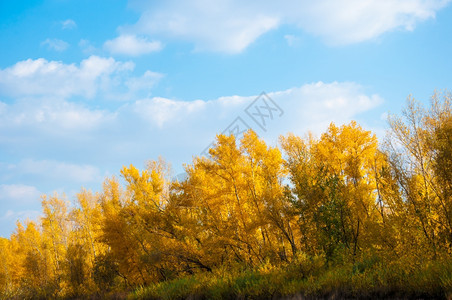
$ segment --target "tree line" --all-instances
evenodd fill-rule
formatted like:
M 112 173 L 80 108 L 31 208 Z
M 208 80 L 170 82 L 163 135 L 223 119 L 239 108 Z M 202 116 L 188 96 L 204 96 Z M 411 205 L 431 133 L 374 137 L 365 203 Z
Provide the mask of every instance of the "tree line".
M 427 260 L 433 261 L 449 256 L 452 249 L 452 126 L 451 93 L 434 94 L 428 109 L 410 97 L 401 116 L 389 116 L 389 128 L 385 139 L 379 143 L 375 134 L 364 129 L 354 121 L 340 127 L 332 123 L 319 138 L 309 133 L 304 138 L 290 134 L 281 137 L 279 147 L 269 146 L 250 129 L 239 142 L 234 136 L 218 135 L 208 157 L 196 157 L 192 164 L 186 166 L 187 178 L 182 181 L 172 181 L 169 166 L 161 159 L 149 162 L 143 171 L 131 166 L 121 169 L 121 178 L 107 178 L 100 193 L 81 189 L 72 205 L 56 194 L 42 197 L 42 216 L 38 222 L 17 223 L 17 228 L 9 239 L 0 238 L 0 298 L 40 298 L 73 297 L 111 291 L 131 290 L 137 287 L 201 272 L 210 272 L 217 268 L 252 267 L 266 263 L 276 266 L 293 261 L 300 255 L 321 256 L 329 264 L 353 261 L 370 254 L 386 259 Z

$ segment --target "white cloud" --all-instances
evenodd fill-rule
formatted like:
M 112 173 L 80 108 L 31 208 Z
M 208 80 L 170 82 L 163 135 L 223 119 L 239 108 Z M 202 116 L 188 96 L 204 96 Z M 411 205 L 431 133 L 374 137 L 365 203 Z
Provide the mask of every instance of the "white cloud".
M 160 41 L 150 41 L 145 37 L 138 37 L 134 35 L 130 35 L 124 34 L 112 40 L 109 40 L 104 43 L 104 48 L 110 52 L 114 54 L 120 54 L 133 56 L 137 56 L 153 52 L 160 51 L 163 47 Z
M 135 77 L 131 78 L 125 82 L 125 84 L 132 93 L 136 91 L 146 91 L 149 93 L 151 89 L 163 76 L 161 73 L 149 71 L 147 71 L 140 77 Z
M 15 128 L 31 128 L 44 130 L 47 132 L 51 131 L 56 132 L 60 131 L 66 133 L 70 130 L 82 131 L 92 129 L 113 118 L 114 115 L 102 110 L 90 109 L 81 104 L 73 103 L 57 99 L 26 99 L 9 105 L 0 102 L 0 107 L 4 106 L 3 111 L 0 108 L 0 129 Z
M 294 5 L 293 13 L 287 12 L 288 18 L 306 31 L 319 36 L 328 43 L 333 44 L 348 44 L 360 42 L 376 38 L 384 33 L 399 29 L 412 31 L 417 23 L 430 19 L 435 17 L 437 11 L 446 6 L 451 0 L 347 0 L 340 1 L 332 0 L 324 0 L 320 1 L 311 2 L 298 8 Z
M 141 116 L 143 118 L 155 124 L 159 127 L 163 127 L 164 124 L 170 122 L 178 122 L 188 115 L 195 112 L 200 113 L 207 103 L 201 100 L 191 101 L 193 102 L 176 101 L 169 99 L 158 97 L 154 98 L 136 101 L 134 104 L 134 112 Z
M 131 101 L 117 108 L 101 110 L 80 104 L 71 103 L 65 100 L 51 98 L 23 99 L 11 104 L 0 103 L 0 145 L 6 151 L 17 153 L 40 153 L 40 149 L 46 149 L 51 142 L 57 154 L 71 151 L 78 162 L 88 158 L 92 161 L 104 160 L 107 156 L 116 159 L 121 156 L 127 159 L 134 156 L 128 153 L 147 153 L 145 159 L 152 157 L 152 153 L 165 155 L 169 150 L 166 145 L 182 143 L 178 146 L 189 146 L 186 139 L 191 136 L 190 145 L 196 148 L 224 130 L 235 118 L 240 117 L 252 128 L 261 134 L 274 138 L 289 131 L 302 135 L 309 129 L 319 133 L 332 121 L 341 124 L 359 116 L 359 114 L 371 110 L 383 102 L 380 96 L 373 94 L 369 95 L 359 84 L 351 82 L 335 82 L 329 83 L 317 82 L 296 87 L 282 91 L 268 92 L 269 97 L 277 103 L 284 112 L 282 116 L 273 120 L 267 119 L 270 125 L 263 131 L 256 122 L 245 110 L 257 96 L 230 96 L 209 100 L 182 101 L 158 97 L 146 98 Z M 129 90 L 142 89 L 147 80 L 128 82 Z M 87 143 L 94 143 L 97 147 L 82 147 Z M 153 74 L 147 74 L 144 78 L 149 77 L 152 85 Z M 153 145 L 148 144 L 148 140 L 156 141 Z M 41 165 L 31 160 L 30 165 Z M 76 173 L 83 173 L 80 168 Z M 89 168 L 81 168 L 85 170 L 94 170 Z
M 61 21 L 62 30 L 63 29 L 73 29 L 77 27 L 77 25 L 75 21 L 71 19 L 69 19 Z
M 41 42 L 41 46 L 47 46 L 48 49 L 53 50 L 60 52 L 65 51 L 69 46 L 70 45 L 66 42 L 62 40 L 54 38 L 54 39 L 47 38 L 45 41 Z
M 213 137 L 217 133 L 222 132 L 236 117 L 240 117 L 253 129 L 263 134 L 269 134 L 275 137 L 280 134 L 284 134 L 289 131 L 302 135 L 309 130 L 320 132 L 332 121 L 340 124 L 349 121 L 361 113 L 369 110 L 381 104 L 383 100 L 377 94 L 369 95 L 365 94 L 362 87 L 358 84 L 351 82 L 336 82 L 328 83 L 318 82 L 293 88 L 283 91 L 269 92 L 268 96 L 282 109 L 283 115 L 273 120 L 266 118 L 271 124 L 265 133 L 259 126 L 244 110 L 255 100 L 257 96 L 237 96 L 223 97 L 213 100 L 198 100 L 190 102 L 180 101 L 162 98 L 155 98 L 139 100 L 134 103 L 133 110 L 145 120 L 163 130 L 176 126 L 179 130 L 181 125 L 185 128 L 204 131 L 197 134 L 201 136 L 207 132 Z
M 20 184 L 0 184 L 0 202 L 4 202 L 6 201 L 11 202 L 30 203 L 34 202 L 39 201 L 40 195 L 41 194 L 37 188 L 33 186 L 26 185 Z
M 104 58 L 92 55 L 88 58 L 81 61 L 79 66 L 72 64 L 67 64 L 57 61 L 48 61 L 42 58 L 34 60 L 30 59 L 23 61 L 17 63 L 11 67 L 0 70 L 0 95 L 15 97 L 25 97 L 29 96 L 36 97 L 38 96 L 68 98 L 74 96 L 82 96 L 88 98 L 92 98 L 100 93 L 107 98 L 111 97 L 116 98 L 122 93 L 130 96 L 126 83 L 131 82 L 130 84 L 135 87 L 140 85 L 133 85 L 133 81 L 144 81 L 148 80 L 152 77 L 155 83 L 160 77 L 157 76 L 158 73 L 147 72 L 141 77 L 136 78 L 129 75 L 135 69 L 135 64 L 131 62 L 121 62 L 111 58 Z
M 276 134 L 283 134 L 290 131 L 302 136 L 308 129 L 320 134 L 327 126 L 331 121 L 341 125 L 358 117 L 360 113 L 368 111 L 380 105 L 383 101 L 381 97 L 375 94 L 369 95 L 365 94 L 363 89 L 359 84 L 352 82 L 334 82 L 330 83 L 316 82 L 318 83 L 306 84 L 300 87 L 292 88 L 285 91 L 271 93 L 267 94 L 278 103 L 284 112 L 281 120 L 276 123 L 274 128 L 270 127 L 270 131 Z
M 196 50 L 210 50 L 229 53 L 236 53 L 240 52 L 261 35 L 266 32 L 277 27 L 279 22 L 277 17 L 261 13 L 252 6 L 239 4 L 232 1 L 223 0 L 219 1 L 211 2 L 200 0 L 181 2 L 175 1 L 168 1 L 154 9 L 152 5 L 145 10 L 136 26 L 135 30 L 140 33 L 152 35 L 156 34 L 160 34 L 189 41 L 195 42 Z
M 60 180 L 69 174 L 83 174 L 74 176 L 80 179 L 94 180 L 101 172 L 92 165 L 86 164 L 82 166 L 61 163 L 46 159 L 47 155 L 43 149 L 48 149 L 50 142 L 54 153 L 70 153 L 76 162 L 93 161 L 106 163 L 113 160 L 121 164 L 126 163 L 132 159 L 144 160 L 161 155 L 177 162 L 180 157 L 198 153 L 219 133 L 238 117 L 242 118 L 248 125 L 265 138 L 276 140 L 279 135 L 291 131 L 302 136 L 309 130 L 319 133 L 325 129 L 331 121 L 341 124 L 357 118 L 359 114 L 371 110 L 384 101 L 376 94 L 367 94 L 359 84 L 351 82 L 335 82 L 329 83 L 318 82 L 280 91 L 267 93 L 280 107 L 284 113 L 272 120 L 266 118 L 268 125 L 265 132 L 244 110 L 255 100 L 257 96 L 230 96 L 209 100 L 182 101 L 158 97 L 146 98 L 126 103 L 115 109 L 101 110 L 61 100 L 24 99 L 13 104 L 0 104 L 0 146 L 7 151 L 30 157 L 41 157 L 41 159 L 22 162 L 15 165 L 14 172 L 9 166 L 3 177 L 11 179 L 10 175 L 21 169 L 27 174 L 38 174 L 36 170 L 43 170 Z M 85 147 L 89 144 L 96 147 Z M 179 152 L 173 149 L 183 149 Z
M 436 12 L 447 5 L 451 0 L 326 0 L 312 1 L 306 0 L 254 1 L 223 0 L 212 2 L 201 0 L 195 0 L 183 2 L 172 0 L 157 5 L 144 1 L 136 0 L 132 3 L 142 11 L 141 19 L 129 30 L 135 33 L 175 38 L 193 42 L 196 50 L 206 50 L 230 53 L 238 53 L 242 51 L 263 34 L 284 24 L 298 27 L 307 32 L 320 37 L 328 44 L 350 44 L 375 39 L 384 33 L 398 29 L 411 30 L 420 22 L 435 17 Z
M 95 53 L 95 52 L 99 50 L 94 46 L 92 45 L 90 41 L 85 39 L 81 39 L 78 44 L 79 47 L 81 48 L 82 52 L 88 55 L 91 55 Z

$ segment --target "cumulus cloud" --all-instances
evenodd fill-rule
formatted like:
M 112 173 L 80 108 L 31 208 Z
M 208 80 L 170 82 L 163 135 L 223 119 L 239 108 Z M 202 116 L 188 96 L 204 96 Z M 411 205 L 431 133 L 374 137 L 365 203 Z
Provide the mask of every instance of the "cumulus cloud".
M 126 35 L 121 35 L 113 40 L 109 40 L 104 43 L 104 48 L 110 52 L 114 54 L 120 54 L 133 56 L 137 56 L 154 52 L 162 50 L 162 45 L 160 41 L 150 41 L 145 37 L 138 37 L 134 35 Z
M 184 2 L 173 0 L 158 5 L 144 1 L 136 0 L 131 3 L 142 11 L 142 15 L 132 31 L 153 36 L 166 36 L 186 40 L 195 44 L 195 49 L 217 51 L 231 53 L 237 53 L 242 51 L 263 34 L 282 25 L 296 26 L 307 32 L 320 37 L 327 43 L 335 45 L 356 43 L 377 38 L 384 33 L 398 29 L 411 30 L 420 22 L 435 17 L 436 12 L 447 5 L 451 0 L 328 0 L 310 1 L 306 0 L 258 1 L 221 0 L 214 3 L 209 3 L 203 0 L 195 0 Z
M 48 49 L 53 50 L 60 52 L 65 51 L 69 46 L 70 45 L 66 42 L 62 40 L 54 38 L 55 39 L 51 39 L 49 38 L 41 42 L 41 46 L 47 46 Z
M 134 81 L 141 80 L 149 81 L 151 77 L 156 82 L 162 75 L 154 72 L 146 72 L 142 78 L 137 78 L 130 75 L 136 65 L 132 62 L 125 62 L 117 61 L 112 58 L 105 58 L 93 55 L 86 59 L 82 60 L 78 66 L 74 64 L 67 64 L 57 61 L 51 61 L 41 58 L 35 60 L 31 59 L 18 62 L 14 65 L 4 69 L 0 69 L 0 95 L 14 97 L 39 96 L 68 98 L 72 96 L 82 96 L 88 98 L 92 98 L 100 93 L 107 97 L 118 98 L 118 93 L 127 88 L 127 83 L 131 82 L 132 87 Z M 124 92 L 130 97 L 129 91 Z
M 269 93 L 268 95 L 278 103 L 284 112 L 284 114 L 274 127 L 270 127 L 270 131 L 276 134 L 281 134 L 290 131 L 302 136 L 308 130 L 319 133 L 326 129 L 330 122 L 334 122 L 338 124 L 343 124 L 359 116 L 359 114 L 370 110 L 383 103 L 383 99 L 376 94 L 368 95 L 365 93 L 363 87 L 356 83 L 352 82 L 336 82 L 328 83 L 319 82 L 308 84 L 283 91 Z
M 264 95 L 270 99 L 266 101 L 272 106 L 271 100 L 275 105 L 273 110 L 275 117 L 269 117 L 270 109 L 265 107 L 265 102 L 259 102 L 262 96 L 238 96 L 222 97 L 212 100 L 199 100 L 188 102 L 155 97 L 134 102 L 133 110 L 144 119 L 160 128 L 170 127 L 174 124 L 181 124 L 185 127 L 190 128 L 201 127 L 213 134 L 222 132 L 225 127 L 237 117 L 241 118 L 249 127 L 264 134 L 271 133 L 275 136 L 291 131 L 302 135 L 308 130 L 319 132 L 324 129 L 332 121 L 339 123 L 347 122 L 356 116 L 381 104 L 384 100 L 376 94 L 367 95 L 359 84 L 352 82 L 336 82 L 328 83 L 318 82 L 280 91 L 270 92 Z M 252 115 L 257 104 L 262 115 L 256 119 L 264 117 L 270 125 L 263 132 L 257 121 Z M 203 127 L 197 122 L 206 122 Z
M 68 19 L 64 20 L 60 22 L 61 24 L 62 29 L 73 29 L 77 27 L 77 25 L 75 21 L 71 19 Z

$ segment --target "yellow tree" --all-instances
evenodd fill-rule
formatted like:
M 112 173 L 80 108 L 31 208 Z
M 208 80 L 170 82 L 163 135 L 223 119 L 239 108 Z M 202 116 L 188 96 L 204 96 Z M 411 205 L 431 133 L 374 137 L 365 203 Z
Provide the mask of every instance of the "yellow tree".
M 451 135 L 450 131 L 451 107 L 451 98 L 450 94 L 441 95 L 435 94 L 432 98 L 430 110 L 425 110 L 420 103 L 410 97 L 401 117 L 391 116 L 389 120 L 391 131 L 386 143 L 386 151 L 403 200 L 403 207 L 412 222 L 412 229 L 410 234 L 417 238 L 416 243 L 426 246 L 426 255 L 431 250 L 434 255 L 442 248 L 449 248 L 452 241 L 452 227 L 451 202 L 449 189 L 450 183 L 450 159 Z M 408 249 L 418 250 L 424 247 L 408 247 Z M 422 229 L 418 232 L 416 228 Z
M 257 241 L 252 234 L 259 225 L 259 220 L 255 219 L 250 208 L 251 203 L 247 203 L 243 188 L 246 184 L 241 169 L 245 164 L 245 160 L 237 146 L 235 136 L 218 135 L 216 145 L 209 150 L 211 158 L 197 158 L 192 166 L 187 167 L 188 178 L 183 187 L 185 202 L 191 204 L 193 217 L 198 220 L 200 233 L 196 238 L 203 247 L 209 251 L 212 256 L 218 259 L 206 259 L 214 263 L 225 262 L 235 260 L 252 264 L 254 260 L 263 260 L 258 251 Z
M 130 226 L 129 234 L 134 243 L 136 244 L 140 259 L 140 263 L 144 268 L 143 272 L 147 274 L 145 280 L 156 281 L 162 276 L 165 280 L 166 256 L 170 254 L 166 250 L 166 246 L 172 234 L 164 229 L 163 217 L 168 197 L 168 192 L 167 183 L 164 177 L 165 164 L 161 161 L 159 162 L 150 162 L 147 169 L 141 172 L 133 166 L 126 168 L 125 166 L 121 172 L 126 182 L 128 198 L 123 208 L 124 216 Z
M 51 270 L 54 283 L 60 294 L 64 295 L 67 291 L 67 281 L 64 280 L 65 278 L 64 268 L 69 234 L 69 220 L 67 206 L 67 202 L 63 199 L 59 198 L 56 194 L 53 196 L 43 196 L 42 203 L 43 213 L 43 217 L 41 218 L 42 228 L 43 242 L 49 254 L 49 261 L 48 263 Z
M 16 289 L 17 297 L 27 297 L 34 296 L 46 298 L 54 297 L 58 289 L 53 279 L 53 275 L 51 269 L 49 253 L 46 248 L 41 232 L 34 222 L 28 222 L 25 229 L 19 222 L 15 233 L 11 235 L 10 247 L 10 273 L 12 282 Z
M 117 180 L 107 180 L 104 186 L 104 193 L 102 197 L 102 207 L 104 216 L 102 240 L 110 247 L 109 254 L 118 264 L 118 275 L 122 276 L 129 285 L 147 284 L 168 277 L 167 271 L 176 267 L 177 263 L 169 263 L 172 252 L 167 249 L 173 238 L 171 231 L 164 221 L 165 209 L 167 205 L 169 190 L 168 181 L 164 177 L 165 170 L 164 162 L 150 162 L 147 170 L 140 171 L 133 166 L 123 168 L 121 172 L 126 182 L 126 190 L 122 191 Z
M 263 248 L 271 252 L 277 250 L 281 259 L 287 259 L 286 244 L 291 250 L 290 255 L 295 255 L 298 250 L 296 239 L 297 233 L 293 225 L 295 221 L 293 211 L 287 195 L 287 188 L 282 184 L 287 172 L 285 168 L 281 153 L 278 148 L 268 147 L 263 140 L 258 139 L 256 133 L 252 131 L 247 131 L 241 141 L 241 149 L 246 163 L 243 167 L 243 171 L 246 184 L 248 202 L 249 201 L 254 204 L 253 209 L 261 224 L 259 230 L 262 236 L 262 240 Z
M 14 261 L 17 259 L 12 251 L 12 242 L 5 238 L 0 237 L 0 297 L 5 299 L 10 298 L 14 295 L 14 292 L 17 287 L 14 283 L 13 279 L 14 273 Z
M 71 290 L 70 293 L 75 296 L 77 295 L 86 294 L 95 290 L 95 286 L 93 272 L 97 255 L 102 255 L 105 251 L 105 245 L 100 241 L 101 229 L 101 213 L 100 196 L 92 193 L 83 189 L 80 193 L 76 195 L 76 201 L 75 206 L 71 211 L 69 215 L 71 225 L 67 252 L 66 255 L 66 271 L 69 281 Z
M 22 238 L 24 234 L 25 230 L 23 226 L 20 222 L 17 222 L 15 231 L 11 236 L 9 241 L 6 245 L 8 246 L 7 250 L 4 254 L 8 260 L 6 266 L 8 271 L 10 285 L 12 293 L 20 294 L 21 287 L 23 283 L 22 278 L 27 277 L 24 261 L 25 263 L 26 253 L 25 247 L 22 246 L 21 243 L 24 239 Z
M 452 246 L 452 95 L 446 92 L 442 96 L 438 94 L 434 94 L 431 102 L 431 106 L 425 121 L 430 138 L 427 139 L 427 144 L 430 149 L 432 161 L 432 166 L 434 177 L 429 183 L 434 193 L 435 197 L 434 205 L 439 216 L 438 220 L 440 224 L 439 228 L 438 237 L 440 244 L 450 249 Z
M 354 256 L 363 244 L 369 242 L 370 227 L 377 221 L 376 198 L 376 184 L 374 168 L 378 145 L 376 137 L 369 131 L 365 131 L 355 122 L 338 127 L 332 123 L 318 141 L 310 137 L 305 141 L 290 135 L 281 141 L 287 155 L 287 165 L 291 173 L 290 177 L 294 186 L 294 193 L 297 198 L 295 205 L 300 210 L 300 220 L 304 233 L 310 238 L 305 240 L 305 248 L 312 251 L 319 247 L 330 257 L 339 247 L 343 247 Z
M 293 231 L 291 226 L 292 218 L 289 214 L 288 204 L 282 183 L 284 172 L 283 162 L 281 154 L 277 148 L 268 147 L 254 132 L 250 131 L 244 135 L 239 146 L 234 136 L 218 135 L 215 145 L 209 150 L 210 158 L 196 158 L 193 165 L 187 167 L 188 179 L 179 186 L 180 193 L 176 198 L 188 208 L 188 213 L 194 221 L 190 222 L 195 230 L 194 237 L 197 242 L 204 250 L 203 259 L 213 265 L 223 263 L 237 261 L 251 265 L 261 262 L 266 258 L 277 260 L 286 260 L 288 255 L 286 248 L 291 249 L 290 254 L 294 254 L 297 250 Z
M 111 286 L 114 282 L 116 277 L 111 274 L 118 275 L 124 279 L 124 284 L 129 285 L 139 284 L 145 280 L 142 274 L 139 264 L 139 257 L 136 252 L 137 246 L 135 242 L 130 238 L 129 229 L 129 225 L 124 217 L 123 208 L 125 201 L 125 195 L 118 182 L 115 178 L 105 180 L 103 187 L 103 192 L 101 196 L 102 216 L 101 224 L 102 228 L 101 241 L 108 245 L 108 250 L 104 256 L 97 256 L 95 270 L 96 275 L 95 277 L 97 285 L 106 287 Z
M 328 196 L 327 191 L 323 188 L 326 177 L 324 173 L 324 169 L 319 166 L 321 162 L 317 162 L 314 153 L 314 148 L 318 142 L 310 133 L 306 139 L 290 134 L 286 137 L 281 137 L 280 142 L 285 154 L 285 165 L 289 172 L 289 178 L 292 184 L 291 193 L 293 198 L 292 202 L 292 206 L 298 216 L 298 221 L 301 232 L 299 237 L 301 249 L 305 252 L 318 255 L 318 251 L 325 247 L 320 240 L 319 230 L 320 230 L 316 215 L 319 208 Z

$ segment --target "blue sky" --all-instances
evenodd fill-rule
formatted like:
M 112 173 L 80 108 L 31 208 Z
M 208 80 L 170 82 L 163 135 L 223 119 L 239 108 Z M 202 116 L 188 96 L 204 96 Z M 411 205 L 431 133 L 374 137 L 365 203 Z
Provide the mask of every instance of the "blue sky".
M 118 0 L 111 1 L 57 0 L 23 1 L 1 0 L 0 9 L 0 236 L 8 236 L 14 230 L 16 220 L 37 219 L 40 211 L 40 195 L 57 192 L 72 200 L 81 187 L 99 191 L 106 176 L 118 175 L 122 166 L 132 164 L 143 169 L 147 161 L 162 156 L 172 164 L 174 175 L 183 172 L 183 163 L 189 163 L 211 143 L 216 134 L 239 125 L 252 128 L 271 144 L 276 145 L 279 135 L 291 132 L 302 136 L 309 130 L 320 134 L 331 121 L 341 124 L 354 119 L 383 138 L 386 125 L 385 116 L 388 112 L 399 113 L 409 94 L 426 103 L 435 90 L 451 89 L 452 51 L 452 6 L 448 0 L 387 0 L 251 1 L 219 0 L 164 1 Z M 253 119 L 254 108 L 265 104 L 272 106 L 264 126 L 257 124 L 264 119 Z M 264 91 L 268 97 L 257 98 Z

